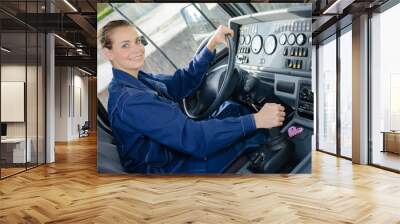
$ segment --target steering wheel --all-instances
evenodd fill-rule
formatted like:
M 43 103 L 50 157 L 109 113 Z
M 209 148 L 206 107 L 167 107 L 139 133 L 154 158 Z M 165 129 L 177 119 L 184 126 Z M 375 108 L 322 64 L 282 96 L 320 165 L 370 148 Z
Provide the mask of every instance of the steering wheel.
M 233 39 L 230 35 L 226 35 L 228 46 L 228 64 L 212 68 L 208 71 L 200 86 L 195 93 L 190 96 L 183 99 L 183 107 L 184 111 L 189 118 L 199 120 L 208 117 L 226 100 L 230 97 L 234 90 L 236 79 L 234 78 L 235 60 L 235 45 Z M 197 55 L 206 45 L 211 36 L 202 41 L 196 52 Z

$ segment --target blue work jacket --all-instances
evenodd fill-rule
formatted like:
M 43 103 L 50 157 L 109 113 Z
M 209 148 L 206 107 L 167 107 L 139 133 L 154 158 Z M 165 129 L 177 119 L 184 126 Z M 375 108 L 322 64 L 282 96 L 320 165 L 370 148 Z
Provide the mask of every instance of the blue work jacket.
M 194 166 L 198 166 L 199 161 L 205 161 L 208 157 L 231 144 L 240 138 L 245 136 L 256 129 L 254 118 L 252 114 L 236 117 L 230 117 L 222 119 L 210 119 L 199 121 L 192 120 L 185 115 L 177 102 L 190 95 L 199 87 L 215 55 L 206 47 L 194 57 L 186 68 L 177 70 L 173 75 L 162 75 L 150 74 L 139 70 L 138 79 L 123 71 L 113 68 L 113 78 L 108 88 L 109 92 L 108 111 L 113 134 L 117 142 L 117 146 L 122 165 L 127 172 L 144 173 L 191 173 L 191 160 Z

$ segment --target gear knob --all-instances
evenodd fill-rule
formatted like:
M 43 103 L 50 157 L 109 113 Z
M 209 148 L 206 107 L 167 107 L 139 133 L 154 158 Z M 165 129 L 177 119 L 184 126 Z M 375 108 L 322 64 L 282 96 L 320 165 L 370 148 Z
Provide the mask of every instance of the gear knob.
M 249 93 L 256 85 L 258 81 L 256 78 L 249 76 L 248 75 L 245 81 L 244 88 L 243 88 L 245 92 Z

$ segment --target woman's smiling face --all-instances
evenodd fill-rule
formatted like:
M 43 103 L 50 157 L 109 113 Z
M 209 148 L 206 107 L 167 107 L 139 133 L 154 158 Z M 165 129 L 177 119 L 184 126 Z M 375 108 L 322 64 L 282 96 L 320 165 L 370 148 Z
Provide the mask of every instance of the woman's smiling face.
M 105 54 L 107 58 L 111 61 L 114 67 L 127 71 L 137 71 L 144 65 L 144 61 L 145 49 L 142 43 L 137 41 L 138 34 L 136 30 L 133 26 L 124 26 L 113 29 L 109 36 L 112 44 L 112 48 L 110 49 L 105 48 Z

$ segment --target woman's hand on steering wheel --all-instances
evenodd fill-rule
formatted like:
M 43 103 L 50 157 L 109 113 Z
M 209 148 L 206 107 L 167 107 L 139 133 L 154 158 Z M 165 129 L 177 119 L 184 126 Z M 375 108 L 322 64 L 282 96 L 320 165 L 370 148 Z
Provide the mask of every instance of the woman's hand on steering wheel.
M 225 26 L 221 25 L 220 24 L 216 31 L 213 35 L 209 40 L 207 44 L 207 48 L 212 52 L 213 52 L 218 44 L 223 44 L 226 46 L 228 46 L 226 38 L 226 35 L 230 35 L 232 36 L 234 35 L 234 31 L 231 29 Z
M 220 25 L 215 33 L 211 34 L 207 39 L 203 40 L 195 54 L 198 54 L 206 46 L 211 52 L 215 52 L 215 47 L 219 44 L 224 44 L 228 47 L 227 65 L 209 68 L 205 77 L 202 83 L 195 93 L 190 96 L 183 99 L 183 104 L 184 110 L 187 116 L 192 119 L 203 119 L 208 117 L 221 105 L 223 101 L 227 100 L 232 94 L 238 81 L 236 76 L 233 75 L 235 70 L 235 45 L 233 37 L 234 33 L 230 28 Z

